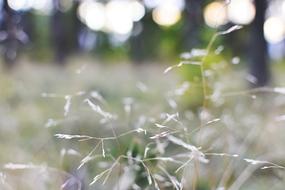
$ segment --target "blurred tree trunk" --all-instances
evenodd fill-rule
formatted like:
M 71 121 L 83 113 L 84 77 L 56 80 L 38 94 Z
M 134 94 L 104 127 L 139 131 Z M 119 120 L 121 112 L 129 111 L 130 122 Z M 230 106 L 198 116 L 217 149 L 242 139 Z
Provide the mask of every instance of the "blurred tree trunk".
M 15 64 L 17 53 L 17 44 L 18 46 L 17 39 L 17 22 L 16 24 L 17 19 L 15 17 L 17 16 L 15 12 L 9 7 L 8 2 L 9 1 L 5 0 L 3 2 L 3 22 L 2 29 L 4 30 L 5 34 L 5 39 L 3 40 L 4 44 L 4 60 L 7 67 L 11 67 Z
M 60 0 L 53 0 L 53 11 L 51 17 L 51 33 L 52 41 L 54 52 L 55 59 L 56 63 L 61 65 L 64 64 L 67 52 L 67 47 L 66 24 L 64 20 L 64 14 L 60 9 Z
M 197 47 L 200 43 L 201 45 L 200 36 L 200 31 L 203 21 L 203 17 L 202 8 L 204 1 L 205 0 L 186 0 L 185 2 L 186 6 L 184 32 L 184 49 L 185 47 L 186 51 L 190 51 L 192 48 Z
M 250 74 L 254 77 L 251 77 L 255 80 L 251 81 L 250 80 L 252 88 L 253 87 L 259 87 L 267 85 L 269 81 L 268 57 L 267 52 L 267 45 L 266 41 L 264 37 L 263 25 L 265 20 L 265 14 L 267 6 L 267 1 L 265 0 L 255 0 L 256 10 L 256 15 L 254 20 L 251 26 L 250 51 Z
M 73 51 L 77 51 L 80 50 L 79 40 L 79 36 L 83 25 L 82 26 L 82 22 L 79 19 L 77 13 L 78 8 L 80 4 L 80 0 L 74 0 L 74 1 L 71 12 L 72 26 L 72 31 L 73 29 L 71 36 L 72 49 Z
M 151 60 L 157 58 L 157 53 L 158 55 L 159 48 L 161 41 L 161 30 L 157 24 L 153 22 L 151 14 L 149 13 L 143 18 L 141 22 L 135 23 L 134 26 L 133 33 L 130 39 L 130 56 L 132 60 L 135 64 L 140 64 L 147 61 L 147 60 Z

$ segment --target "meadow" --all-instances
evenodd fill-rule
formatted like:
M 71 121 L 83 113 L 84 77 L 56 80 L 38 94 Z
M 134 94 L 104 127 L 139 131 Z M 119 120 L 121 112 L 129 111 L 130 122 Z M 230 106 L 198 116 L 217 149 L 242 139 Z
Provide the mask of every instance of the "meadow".
M 267 189 L 280 190 L 284 189 L 284 156 L 285 88 L 282 64 L 271 65 L 275 83 L 268 87 L 250 89 L 247 82 L 248 75 L 244 67 L 231 60 L 222 60 L 204 68 L 204 79 L 197 77 L 189 77 L 187 70 L 199 69 L 200 65 L 168 66 L 173 64 L 150 64 L 134 65 L 129 63 L 103 64 L 99 61 L 78 57 L 73 59 L 67 67 L 59 67 L 46 64 L 38 65 L 23 60 L 18 67 L 8 72 L 2 69 L 0 77 L 0 186 L 2 190 L 19 189 L 118 189 L 122 190 L 133 189 L 158 189 L 237 190 Z

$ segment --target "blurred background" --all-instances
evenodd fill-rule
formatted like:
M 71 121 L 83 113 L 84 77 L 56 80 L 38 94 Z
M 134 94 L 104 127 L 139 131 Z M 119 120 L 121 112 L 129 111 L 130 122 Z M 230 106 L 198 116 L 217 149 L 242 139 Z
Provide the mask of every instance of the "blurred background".
M 101 182 L 89 185 L 97 174 L 111 167 L 115 159 L 122 155 L 135 158 L 165 158 L 146 164 L 153 175 L 151 177 L 162 190 L 174 189 L 181 181 L 187 189 L 208 190 L 212 189 L 249 190 L 283 190 L 285 178 L 284 170 L 285 160 L 284 150 L 285 127 L 285 0 L 83 0 L 0 0 L 0 189 L 8 190 L 13 189 L 62 189 L 66 190 L 95 189 L 155 189 L 154 185 L 147 182 L 147 173 L 141 163 L 131 160 L 122 159 L 120 167 L 115 167 L 105 187 Z M 174 171 L 183 163 L 188 162 L 182 155 L 188 152 L 182 142 L 197 146 L 203 157 L 194 164 L 189 164 L 182 173 Z M 109 140 L 87 140 L 81 137 L 61 136 L 56 134 L 89 135 L 93 137 L 117 137 Z M 210 160 L 209 164 L 198 163 L 204 159 Z M 181 164 L 164 162 L 175 159 Z M 268 171 L 260 170 L 261 166 L 269 167 Z M 174 135 L 171 142 L 166 135 Z
M 212 1 L 206 0 L 196 1 L 186 0 L 145 0 L 141 1 L 137 0 L 104 0 L 100 1 L 86 0 L 1 0 L 1 15 L 0 19 L 1 29 L 1 51 L 3 55 L 2 61 L 8 65 L 12 64 L 20 57 L 40 62 L 53 60 L 60 64 L 67 63 L 66 59 L 71 56 L 86 55 L 96 59 L 118 60 L 130 60 L 134 63 L 139 63 L 151 60 L 177 60 L 180 54 L 185 51 L 189 51 L 193 48 L 205 48 L 212 34 L 217 30 L 224 29 L 234 24 L 244 25 L 245 29 L 229 36 L 225 39 L 221 39 L 226 56 L 255 57 L 247 54 L 264 54 L 261 46 L 265 46 L 263 40 L 265 36 L 267 46 L 266 50 L 272 59 L 276 61 L 284 59 L 284 25 L 285 4 L 283 0 L 259 1 L 245 0 Z

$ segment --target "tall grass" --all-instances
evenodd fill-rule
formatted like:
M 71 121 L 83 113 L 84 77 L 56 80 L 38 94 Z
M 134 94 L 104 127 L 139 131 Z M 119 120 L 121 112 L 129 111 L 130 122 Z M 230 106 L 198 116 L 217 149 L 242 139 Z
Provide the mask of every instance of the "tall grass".
M 136 113 L 139 103 L 132 97 L 124 98 L 122 102 L 124 113 L 116 113 L 112 111 L 112 106 L 99 91 L 83 91 L 73 94 L 62 95 L 43 93 L 42 97 L 60 98 L 66 102 L 63 109 L 64 120 L 68 118 L 72 111 L 74 101 L 78 101 L 84 112 L 88 112 L 89 117 L 95 117 L 94 132 L 103 131 L 94 136 L 91 128 L 85 131 L 83 126 L 80 133 L 66 133 L 62 132 L 54 134 L 55 138 L 84 144 L 91 149 L 85 153 L 78 152 L 80 159 L 74 168 L 76 168 L 75 176 L 82 170 L 92 170 L 83 175 L 87 178 L 90 174 L 91 179 L 87 179 L 87 189 L 225 189 L 240 189 L 256 170 L 268 170 L 269 175 L 277 170 L 284 170 L 283 166 L 272 161 L 276 155 L 266 154 L 258 155 L 256 150 L 265 151 L 268 147 L 258 142 L 271 130 L 266 128 L 262 128 L 263 122 L 272 122 L 271 119 L 265 118 L 266 114 L 255 112 L 237 113 L 246 110 L 247 104 L 253 105 L 253 110 L 262 107 L 262 101 L 266 100 L 264 93 L 283 94 L 284 88 L 272 88 L 268 87 L 234 92 L 220 92 L 209 84 L 206 72 L 205 61 L 211 52 L 215 39 L 220 36 L 225 35 L 241 28 L 240 26 L 233 26 L 227 30 L 215 33 L 205 50 L 194 50 L 188 52 L 187 59 L 182 61 L 178 64 L 165 69 L 164 74 L 184 65 L 193 64 L 200 67 L 203 100 L 200 108 L 194 113 L 188 110 L 179 109 L 179 97 L 187 98 L 187 92 L 191 87 L 191 83 L 185 83 L 176 89 L 172 90 L 167 94 L 158 94 L 169 104 L 166 112 L 160 112 L 153 116 L 149 116 L 147 112 L 151 112 L 153 105 L 148 105 L 146 112 Z M 215 105 L 213 97 L 216 93 L 222 104 Z M 68 177 L 62 187 L 75 182 Z M 145 84 L 139 83 L 141 88 L 150 90 Z M 57 121 L 49 120 L 50 125 L 58 125 Z M 147 90 L 142 90 L 143 95 L 148 97 Z M 232 118 L 238 113 L 241 118 Z M 242 97 L 242 102 L 234 100 Z M 260 99 L 258 104 L 256 99 Z M 77 188 L 82 188 L 75 184 Z
M 139 81 L 126 83 L 115 78 L 107 78 L 108 73 L 103 73 L 104 77 L 93 81 L 86 65 L 72 74 L 76 76 L 72 82 L 69 90 L 64 89 L 65 83 L 59 85 L 57 80 L 51 82 L 51 90 L 46 89 L 33 98 L 26 96 L 26 101 L 40 98 L 41 106 L 47 108 L 40 117 L 45 117 L 43 124 L 44 128 L 37 129 L 51 135 L 36 137 L 36 132 L 31 135 L 21 133 L 18 137 L 26 136 L 40 139 L 24 139 L 32 141 L 31 146 L 35 157 L 40 155 L 40 159 L 32 158 L 18 159 L 9 156 L 10 162 L 5 159 L 0 174 L 0 189 L 20 189 L 24 187 L 34 189 L 117 189 L 121 190 L 134 189 L 200 189 L 228 189 L 232 190 L 243 189 L 270 189 L 280 190 L 284 188 L 284 126 L 284 117 L 285 87 L 268 87 L 240 90 L 238 81 L 243 75 L 232 71 L 218 72 L 218 78 L 213 77 L 216 71 L 213 67 L 208 67 L 205 62 L 212 52 L 215 39 L 241 28 L 240 26 L 234 26 L 226 30 L 215 33 L 206 48 L 201 50 L 196 49 L 185 53 L 183 61 L 167 68 L 150 81 Z M 157 78 L 166 77 L 177 69 L 184 69 L 185 64 L 199 67 L 200 77 L 196 83 L 189 81 L 171 81 L 166 84 L 157 84 L 153 86 Z M 200 106 L 192 109 L 185 99 L 189 98 L 191 91 L 195 89 L 195 85 L 201 86 L 202 102 Z M 25 96 L 23 86 L 19 85 L 11 95 Z M 17 97 L 6 95 L 9 101 L 19 108 L 21 104 L 16 101 Z M 88 76 L 88 85 L 83 86 L 77 81 Z M 21 114 L 22 120 L 32 116 L 22 111 L 14 114 Z M 130 72 L 118 71 L 119 75 L 129 76 Z M 37 163 L 16 163 L 24 160 L 30 160 Z M 5 157 L 11 150 L 2 151 L 1 156 Z M 47 142 L 42 145 L 36 143 L 42 143 L 40 138 L 46 138 Z M 6 127 L 7 133 L 0 136 L 6 138 L 7 134 L 11 134 Z M 18 147 L 24 142 L 16 140 Z M 66 83 L 71 78 L 65 76 Z M 45 89 L 48 84 L 41 84 Z M 129 90 L 130 86 L 137 90 Z M 142 78 L 147 75 L 145 71 Z M 34 107 L 27 110 L 33 111 Z M 27 123 L 32 126 L 32 121 Z M 17 148 L 14 153 L 19 153 Z M 4 127 L 5 122 L 1 121 Z M 86 72 L 82 68 L 87 68 Z

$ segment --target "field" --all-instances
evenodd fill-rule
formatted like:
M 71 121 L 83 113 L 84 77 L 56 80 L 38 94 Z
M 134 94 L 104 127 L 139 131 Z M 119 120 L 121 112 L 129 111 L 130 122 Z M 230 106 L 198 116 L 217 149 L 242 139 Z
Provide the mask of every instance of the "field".
M 16 189 L 106 189 L 160 189 L 235 190 L 239 189 L 246 190 L 283 190 L 285 183 L 285 154 L 284 150 L 285 127 L 285 93 L 283 69 L 279 64 L 273 65 L 274 86 L 255 89 L 248 89 L 246 69 L 229 63 L 219 63 L 209 68 L 204 83 L 198 78 L 189 79 L 185 72 L 189 67 L 175 68 L 165 74 L 166 64 L 149 64 L 135 65 L 128 63 L 105 64 L 89 59 L 82 60 L 78 58 L 66 67 L 58 67 L 46 64 L 28 63 L 24 60 L 13 70 L 7 72 L 2 69 L 0 76 L 0 188 L 5 190 Z

